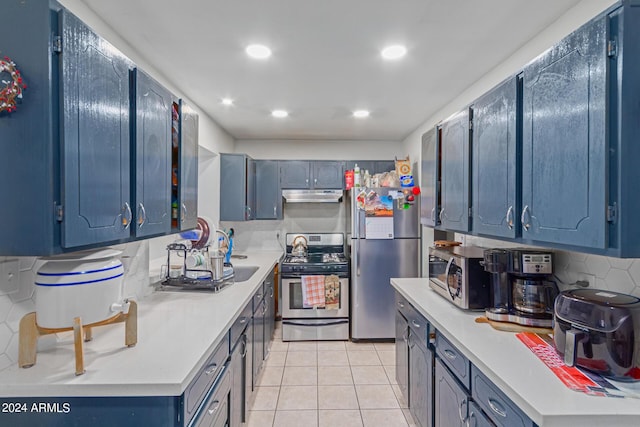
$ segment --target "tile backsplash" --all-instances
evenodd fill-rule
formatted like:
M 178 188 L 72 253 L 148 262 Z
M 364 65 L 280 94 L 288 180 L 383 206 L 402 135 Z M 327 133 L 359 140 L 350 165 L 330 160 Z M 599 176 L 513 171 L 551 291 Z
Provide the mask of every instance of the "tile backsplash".
M 35 257 L 0 257 L 0 370 L 17 363 L 18 358 L 19 322 L 24 315 L 35 310 L 35 287 L 34 283 L 36 272 L 45 262 Z M 124 296 L 139 300 L 150 294 L 154 289 L 150 286 L 149 273 L 149 241 L 141 241 L 112 247 L 122 251 L 121 259 L 124 267 Z M 47 336 L 39 340 L 39 348 L 55 345 L 56 341 L 56 336 Z
M 558 250 L 554 250 L 554 269 L 560 290 L 574 289 L 576 281 L 588 281 L 590 287 L 609 290 L 634 295 L 640 298 L 640 259 L 624 259 L 574 252 Z M 471 236 L 456 235 L 456 240 L 464 240 L 464 244 L 486 247 L 510 247 L 515 245 L 505 242 Z

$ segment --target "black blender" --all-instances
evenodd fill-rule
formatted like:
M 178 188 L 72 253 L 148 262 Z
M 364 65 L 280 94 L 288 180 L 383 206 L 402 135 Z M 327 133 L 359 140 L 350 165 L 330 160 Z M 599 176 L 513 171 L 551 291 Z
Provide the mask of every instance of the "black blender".
M 553 317 L 553 304 L 558 292 L 557 284 L 552 280 L 553 269 L 552 252 L 519 248 L 514 249 L 487 249 L 484 253 L 485 270 L 492 274 L 493 306 L 486 310 L 486 317 L 492 321 L 507 322 L 528 326 L 551 328 Z

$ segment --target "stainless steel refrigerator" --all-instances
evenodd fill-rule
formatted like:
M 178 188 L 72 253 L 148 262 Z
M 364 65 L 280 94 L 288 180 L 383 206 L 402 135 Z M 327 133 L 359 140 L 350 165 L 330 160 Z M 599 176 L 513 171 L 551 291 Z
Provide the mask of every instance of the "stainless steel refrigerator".
M 395 337 L 395 303 L 394 290 L 390 283 L 390 278 L 420 277 L 420 258 L 421 244 L 419 219 L 420 215 L 419 196 L 415 196 L 414 201 L 398 200 L 398 194 L 403 192 L 403 188 L 360 188 L 350 189 L 347 201 L 347 242 L 350 255 L 351 271 L 351 339 L 356 340 L 391 339 Z M 392 210 L 392 219 L 378 221 L 371 213 L 367 215 L 362 203 L 358 204 L 358 195 L 365 197 L 365 207 L 372 200 L 385 201 L 388 215 Z M 404 202 L 409 203 L 408 207 L 404 207 Z

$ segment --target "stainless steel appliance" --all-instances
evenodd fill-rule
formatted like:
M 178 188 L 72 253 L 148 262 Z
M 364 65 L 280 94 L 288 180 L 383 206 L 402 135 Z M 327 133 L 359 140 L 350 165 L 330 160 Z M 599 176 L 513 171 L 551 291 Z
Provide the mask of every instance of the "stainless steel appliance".
M 528 326 L 544 327 L 548 328 L 552 327 L 553 311 L 553 304 L 558 291 L 555 281 L 551 280 L 553 271 L 553 252 L 528 249 L 489 249 L 484 252 L 484 268 L 492 275 L 493 305 L 486 310 L 487 319 L 503 322 L 510 322 Z
M 394 291 L 390 284 L 390 278 L 420 277 L 420 254 L 421 248 L 418 197 L 413 196 L 411 188 L 392 188 L 382 187 L 370 188 L 358 187 L 350 189 L 347 201 L 348 229 L 350 234 L 347 242 L 350 247 L 351 277 L 351 340 L 391 339 L 395 338 L 395 318 Z M 381 214 L 390 216 L 376 216 L 376 206 L 384 210 Z
M 491 294 L 490 277 L 482 265 L 484 250 L 478 247 L 453 246 L 440 248 L 429 248 L 429 283 L 431 288 L 455 305 L 463 309 L 478 310 L 483 310 L 490 306 Z
M 555 303 L 554 341 L 558 352 L 563 355 L 565 364 L 572 366 L 580 366 L 616 380 L 627 381 L 640 381 L 640 299 L 634 296 L 598 289 L 575 289 L 560 293 Z
M 349 264 L 344 252 L 344 233 L 317 233 L 313 234 L 289 233 L 286 237 L 286 256 L 281 265 L 282 289 L 282 319 L 283 341 L 318 340 L 349 340 Z M 333 308 L 320 308 L 306 305 L 304 299 L 303 276 L 338 276 L 338 286 L 337 295 L 337 305 Z M 306 248 L 302 248 L 303 241 Z

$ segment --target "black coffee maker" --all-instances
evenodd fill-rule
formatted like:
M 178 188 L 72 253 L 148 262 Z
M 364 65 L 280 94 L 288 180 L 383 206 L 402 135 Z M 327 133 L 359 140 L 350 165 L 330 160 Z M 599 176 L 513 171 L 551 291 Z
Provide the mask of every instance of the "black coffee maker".
M 552 280 L 553 269 L 552 252 L 519 248 L 514 249 L 487 249 L 484 253 L 484 269 L 491 274 L 491 281 L 493 297 L 493 305 L 486 310 L 486 317 L 491 320 L 502 322 L 509 322 L 529 326 L 551 328 L 553 317 L 553 305 L 558 292 L 557 284 Z

